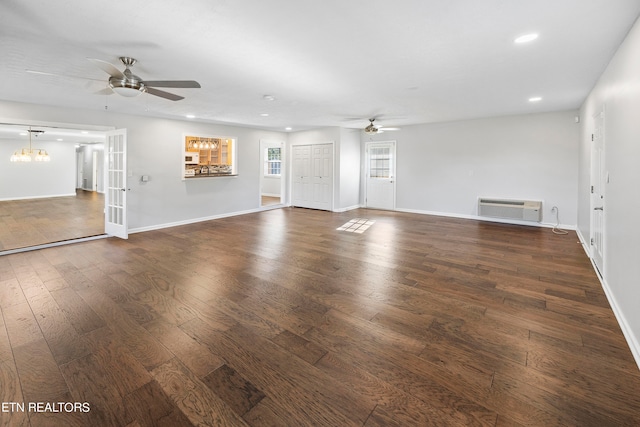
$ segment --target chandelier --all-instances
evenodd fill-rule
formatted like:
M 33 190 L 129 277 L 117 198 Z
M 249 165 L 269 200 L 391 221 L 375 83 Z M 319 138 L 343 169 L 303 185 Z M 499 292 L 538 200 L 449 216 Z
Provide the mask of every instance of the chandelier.
M 218 148 L 219 140 L 215 138 L 206 138 L 200 137 L 198 138 L 188 139 L 187 148 L 188 150 L 193 149 L 210 149 L 214 150 Z
M 36 138 L 45 132 L 42 130 L 33 130 L 29 127 L 29 148 L 24 148 L 21 150 L 17 151 L 11 156 L 10 161 L 13 162 L 31 162 L 33 159 L 37 162 L 50 162 L 50 157 L 46 150 L 42 149 L 32 149 L 32 135 L 35 135 Z

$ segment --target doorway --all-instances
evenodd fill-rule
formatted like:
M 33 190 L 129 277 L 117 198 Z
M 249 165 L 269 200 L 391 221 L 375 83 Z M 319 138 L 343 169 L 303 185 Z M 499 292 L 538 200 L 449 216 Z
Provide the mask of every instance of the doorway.
M 395 210 L 395 193 L 396 189 L 395 178 L 396 158 L 395 141 L 388 141 L 386 142 L 371 142 L 366 144 L 365 175 L 365 207 L 371 208 L 391 210 Z
M 17 135 L 27 129 L 32 128 L 44 131 L 38 135 L 37 147 L 46 149 L 51 157 L 49 162 L 10 163 L 0 168 L 0 176 L 3 182 L 16 183 L 10 186 L 3 186 L 0 192 L 0 253 L 5 254 L 65 243 L 105 235 L 104 208 L 102 154 L 82 153 L 78 150 L 80 144 L 90 144 L 97 147 L 104 143 L 104 128 L 93 126 L 84 127 L 71 128 L 67 125 L 58 127 L 54 124 L 40 125 L 33 123 L 2 123 L 0 127 L 0 139 L 6 133 L 10 134 L 8 144 L 0 144 L 0 154 L 5 158 L 3 150 L 14 150 L 24 144 Z M 83 178 L 87 178 L 86 186 Z
M 591 156 L 591 224 L 590 228 L 591 232 L 590 238 L 591 256 L 599 274 L 603 278 L 605 271 L 604 259 L 605 241 L 605 188 L 607 180 L 605 161 L 605 112 L 603 107 L 600 111 L 593 116 L 593 126 Z
M 284 164 L 285 154 L 285 144 L 281 141 L 276 141 L 260 140 L 260 207 L 280 205 L 284 204 L 285 172 Z

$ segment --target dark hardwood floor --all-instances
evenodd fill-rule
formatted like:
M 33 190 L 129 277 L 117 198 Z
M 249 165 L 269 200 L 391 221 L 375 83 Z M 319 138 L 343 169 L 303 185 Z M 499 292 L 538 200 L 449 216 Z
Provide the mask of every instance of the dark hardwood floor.
M 104 195 L 96 192 L 77 190 L 75 196 L 4 201 L 0 201 L 0 251 L 20 248 L 73 239 L 98 235 L 104 233 Z
M 87 403 L 90 410 L 0 411 L 0 425 L 137 426 L 241 425 L 262 426 L 603 426 L 638 425 L 640 418 L 640 373 L 576 234 L 557 235 L 546 229 L 363 209 L 342 213 L 286 208 L 132 235 L 129 240 L 107 239 L 0 257 L 0 401 L 22 403 L 45 402 Z M 335 230 L 352 218 L 366 218 L 376 222 L 361 234 Z

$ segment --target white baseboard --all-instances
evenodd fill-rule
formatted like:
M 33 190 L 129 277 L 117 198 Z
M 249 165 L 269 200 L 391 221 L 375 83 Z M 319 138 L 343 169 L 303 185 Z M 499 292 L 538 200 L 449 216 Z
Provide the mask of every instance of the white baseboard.
M 590 245 L 587 244 L 587 241 L 578 229 L 577 233 L 580 241 L 591 263 L 595 273 L 599 280 L 613 312 L 626 340 L 631 352 L 638 367 L 640 370 L 640 341 L 630 326 L 618 304 L 614 294 L 605 278 L 601 276 L 594 262 L 590 252 Z
M 553 228 L 557 225 L 549 223 L 543 223 L 527 221 L 507 219 L 486 217 L 482 216 L 473 215 L 457 214 L 441 212 L 410 209 L 398 209 L 397 207 L 396 211 L 401 212 L 420 214 L 427 215 L 466 219 L 475 220 L 480 221 L 519 225 L 548 228 Z M 577 229 L 575 225 L 561 224 L 557 228 L 565 230 L 571 230 L 575 231 Z
M 162 229 L 191 224 L 224 218 L 260 212 L 274 209 L 281 208 L 285 205 L 270 205 L 264 207 L 243 211 L 234 212 L 204 217 L 197 218 L 169 223 L 166 223 L 143 227 L 134 228 L 128 230 L 129 235 L 142 232 L 158 230 Z
M 0 199 L 0 201 L 9 201 L 20 200 L 39 199 L 48 198 L 67 197 L 76 196 L 76 193 L 74 192 L 75 193 L 63 194 L 48 195 L 36 196 L 17 197 L 11 198 L 4 198 Z
M 0 251 L 0 256 L 9 255 L 19 253 L 27 252 L 36 250 L 49 248 L 66 245 L 95 240 L 108 238 L 109 236 L 105 234 L 93 236 L 71 239 L 62 241 L 49 243 L 38 245 L 30 246 L 16 249 L 12 249 Z
M 333 212 L 341 213 L 342 212 L 346 212 L 352 210 L 357 209 L 361 207 L 360 205 L 355 205 L 351 206 L 343 208 L 334 209 Z

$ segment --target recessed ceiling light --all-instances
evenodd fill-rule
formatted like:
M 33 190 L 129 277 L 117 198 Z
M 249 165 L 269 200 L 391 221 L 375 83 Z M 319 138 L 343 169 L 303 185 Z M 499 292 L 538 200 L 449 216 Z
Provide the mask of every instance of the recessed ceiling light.
M 259 114 L 263 117 L 267 117 L 270 115 L 267 113 L 266 113 Z
M 21 136 L 25 136 L 28 134 L 25 132 L 20 132 L 19 135 Z
M 285 130 L 289 131 L 293 129 L 291 127 L 287 127 L 286 126 Z
M 87 131 L 81 131 L 81 134 L 89 134 L 89 132 Z
M 59 138 L 55 140 L 59 141 L 63 141 L 63 139 L 61 138 Z
M 191 119 L 195 118 L 195 115 L 189 114 L 184 117 Z
M 531 97 L 530 99 L 529 97 L 529 102 L 538 102 L 542 100 L 542 98 L 540 97 Z
M 275 96 L 271 95 L 264 95 L 263 98 L 266 101 L 275 101 Z
M 530 42 L 538 38 L 538 34 L 536 33 L 529 33 L 531 34 L 527 34 L 520 36 L 513 41 L 518 44 Z

